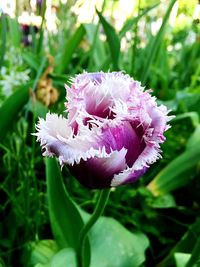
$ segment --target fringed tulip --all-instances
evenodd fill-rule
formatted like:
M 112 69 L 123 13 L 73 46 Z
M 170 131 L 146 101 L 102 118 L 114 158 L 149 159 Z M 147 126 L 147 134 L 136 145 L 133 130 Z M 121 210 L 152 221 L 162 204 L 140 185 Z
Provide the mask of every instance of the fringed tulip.
M 121 72 L 115 72 L 107 73 L 99 72 L 97 73 L 85 73 L 77 75 L 71 82 L 71 87 L 66 86 L 67 96 L 66 110 L 68 114 L 68 118 L 48 113 L 45 120 L 41 118 L 37 125 L 37 133 L 35 134 L 42 147 L 44 156 L 57 157 L 61 166 L 67 165 L 69 169 L 76 179 L 85 186 L 91 188 L 100 188 L 115 187 L 124 184 L 134 182 L 145 173 L 151 164 L 161 157 L 160 152 L 160 144 L 166 140 L 163 134 L 170 126 L 166 124 L 170 119 L 167 108 L 163 105 L 157 106 L 156 99 L 150 95 L 150 91 L 145 91 L 140 82 L 133 80 L 130 76 L 126 75 Z

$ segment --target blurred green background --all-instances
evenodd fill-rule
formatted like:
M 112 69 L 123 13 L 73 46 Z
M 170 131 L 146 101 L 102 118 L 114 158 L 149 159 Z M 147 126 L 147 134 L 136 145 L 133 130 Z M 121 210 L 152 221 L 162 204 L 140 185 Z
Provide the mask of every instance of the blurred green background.
M 55 260 L 55 255 L 58 250 L 58 242 L 50 224 L 47 198 L 45 164 L 39 147 L 31 133 L 35 132 L 35 127 L 38 117 L 44 117 L 49 110 L 60 114 L 64 111 L 65 93 L 64 84 L 70 82 L 69 78 L 81 72 L 112 71 L 123 70 L 148 89 L 151 88 L 159 103 L 165 104 L 176 117 L 171 121 L 171 127 L 166 133 L 167 140 L 162 146 L 163 158 L 152 166 L 146 174 L 136 183 L 113 189 L 104 215 L 115 219 L 135 236 L 142 239 L 133 239 L 131 246 L 138 247 L 138 240 L 141 242 L 141 249 L 136 250 L 132 264 L 108 265 L 104 266 L 136 267 L 143 266 L 152 267 L 173 266 L 182 267 L 200 266 L 200 127 L 199 122 L 200 104 L 200 3 L 196 0 L 148 0 L 111 0 L 97 1 L 87 0 L 83 1 L 51 0 L 4 0 L 0 5 L 0 171 L 0 266 L 31 266 L 63 266 Z M 97 195 L 95 190 L 89 191 L 78 184 L 68 173 L 67 168 L 63 168 L 62 174 L 68 193 L 81 208 L 90 213 L 93 211 Z M 65 220 L 64 208 L 57 221 Z M 131 241 L 122 233 L 124 243 Z M 53 199 L 59 207 L 62 199 Z M 70 225 L 66 230 L 66 239 L 71 230 Z M 104 267 L 103 263 L 92 267 Z

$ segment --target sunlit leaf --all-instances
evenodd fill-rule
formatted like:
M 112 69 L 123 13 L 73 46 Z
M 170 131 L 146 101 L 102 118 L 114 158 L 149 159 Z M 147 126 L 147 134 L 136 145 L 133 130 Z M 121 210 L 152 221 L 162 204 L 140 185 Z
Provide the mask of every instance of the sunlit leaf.
M 175 253 L 174 258 L 175 256 L 176 266 L 177 267 L 185 267 L 188 261 L 191 256 L 191 254 L 185 253 Z

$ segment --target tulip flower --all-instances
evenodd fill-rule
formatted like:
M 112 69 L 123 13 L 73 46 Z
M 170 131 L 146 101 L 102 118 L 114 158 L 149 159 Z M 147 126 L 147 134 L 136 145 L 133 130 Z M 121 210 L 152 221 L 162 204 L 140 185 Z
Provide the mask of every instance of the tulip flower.
M 71 80 L 71 86 L 66 86 L 67 96 L 66 109 L 68 116 L 65 118 L 56 114 L 47 114 L 46 119 L 40 119 L 36 127 L 37 131 L 36 136 L 42 147 L 44 156 L 57 157 L 61 166 L 67 165 L 70 171 L 79 182 L 85 186 L 91 188 L 104 188 L 115 187 L 124 184 L 134 182 L 146 172 L 150 165 L 161 157 L 161 153 L 160 144 L 164 142 L 165 138 L 163 134 L 169 127 L 168 122 L 170 119 L 167 108 L 163 105 L 158 106 L 156 102 L 156 98 L 152 96 L 150 90 L 145 91 L 140 82 L 134 80 L 129 76 L 121 72 L 113 72 L 107 73 L 99 72 L 97 73 L 86 73 L 80 74 Z

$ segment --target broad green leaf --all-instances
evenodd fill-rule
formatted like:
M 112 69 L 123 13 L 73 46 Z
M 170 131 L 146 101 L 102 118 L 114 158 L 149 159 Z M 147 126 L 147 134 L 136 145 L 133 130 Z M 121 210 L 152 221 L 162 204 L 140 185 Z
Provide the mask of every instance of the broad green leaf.
M 51 260 L 50 264 L 44 267 L 77 267 L 76 260 L 76 255 L 74 250 L 70 248 L 65 248 L 58 252 Z
M 111 218 L 101 217 L 98 221 L 93 227 L 89 233 L 89 238 L 91 243 L 92 255 L 90 267 L 139 267 L 144 263 L 145 259 L 145 252 L 148 246 L 149 246 L 149 242 L 146 236 L 140 232 L 136 232 L 132 233 L 123 227 L 120 223 L 115 220 Z M 74 251 L 70 248 L 65 248 L 56 253 L 51 259 L 49 263 L 41 266 L 46 267 L 76 267 L 75 260 L 75 255 Z M 88 219 L 90 215 L 89 215 L 84 212 L 82 214 L 85 219 Z M 38 263 L 45 263 L 42 257 L 42 261 L 38 261 Z
M 145 252 L 148 246 L 149 246 L 149 242 L 146 236 L 140 232 L 136 232 L 132 233 L 123 227 L 120 223 L 115 220 L 111 218 L 101 217 L 91 230 L 89 237 L 92 250 L 91 267 L 139 267 L 145 260 Z
M 138 267 L 145 261 L 145 251 L 149 244 L 147 237 L 143 234 L 139 232 L 132 233 L 127 230 L 119 223 L 115 220 L 110 218 L 101 217 L 93 227 L 89 233 L 89 238 L 92 250 L 91 267 L 131 267 Z M 46 163 L 47 189 L 48 202 L 50 218 L 52 230 L 56 239 L 56 241 L 61 248 L 72 248 L 76 249 L 78 243 L 80 230 L 83 225 L 83 219 L 85 222 L 89 219 L 90 215 L 78 209 L 67 193 L 63 184 L 58 163 L 53 159 L 47 158 Z M 89 245 L 86 243 L 86 256 L 89 252 Z M 84 265 L 89 267 L 89 261 Z
M 163 169 L 158 173 L 156 177 L 152 180 L 148 186 L 151 192 L 155 195 L 159 195 L 166 194 L 189 183 L 191 178 L 191 174 L 195 169 L 197 165 L 200 161 L 200 139 L 198 134 L 199 130 L 199 127 L 197 127 L 196 131 L 193 133 L 188 141 L 189 142 L 188 149 L 176 158 L 171 162 Z
M 29 91 L 31 87 L 32 83 L 27 83 L 29 84 L 20 87 L 9 97 L 8 97 L 0 108 L 0 119 L 1 117 L 0 124 L 0 139 L 3 139 L 8 131 L 13 125 L 16 121 L 18 114 L 22 109 L 27 102 L 29 98 Z
M 71 248 L 64 248 L 56 253 L 50 258 L 48 262 L 41 261 L 38 257 L 38 263 L 33 267 L 77 267 L 76 260 L 76 256 L 75 251 Z
M 119 68 L 118 63 L 120 51 L 120 42 L 119 38 L 116 33 L 114 28 L 109 24 L 98 10 L 96 10 L 97 13 L 99 17 L 101 23 L 105 32 L 109 47 L 111 55 L 112 61 L 113 66 L 115 70 L 118 70 Z
M 70 247 L 76 249 L 78 245 L 79 239 L 79 234 L 84 224 L 81 216 L 77 207 L 70 197 L 65 188 L 63 183 L 61 174 L 60 169 L 56 160 L 51 158 L 46 158 L 46 170 L 47 188 L 47 192 L 49 212 L 52 230 L 56 240 L 60 248 L 65 248 Z M 88 255 L 84 266 L 88 267 L 90 260 L 90 249 L 88 240 L 87 239 L 85 245 L 86 250 L 85 254 Z
M 57 72 L 60 73 L 65 73 L 66 70 L 68 65 L 69 64 L 74 52 L 83 38 L 85 34 L 85 30 L 82 24 L 79 27 L 71 37 L 72 38 L 67 39 L 62 51 L 61 52 L 61 53 L 57 59 Z

